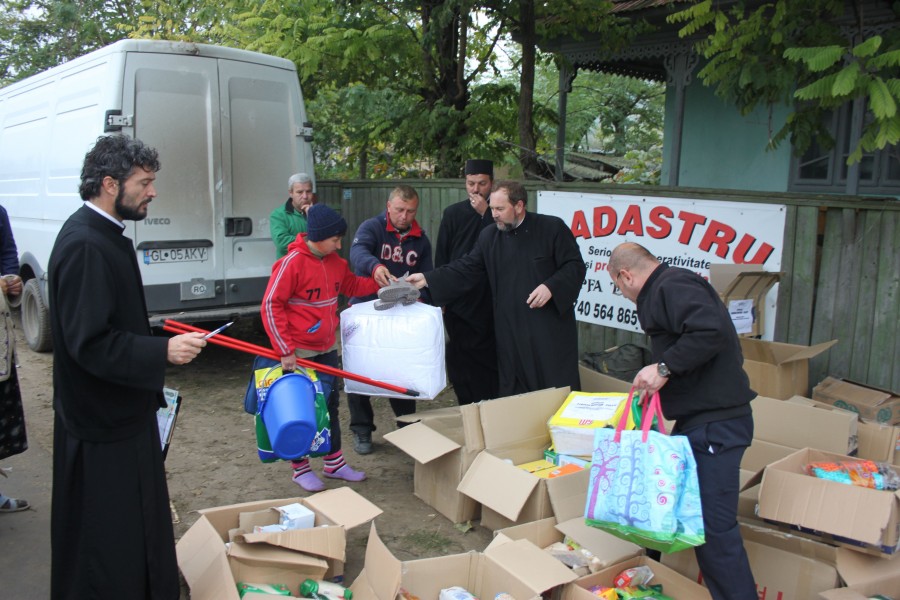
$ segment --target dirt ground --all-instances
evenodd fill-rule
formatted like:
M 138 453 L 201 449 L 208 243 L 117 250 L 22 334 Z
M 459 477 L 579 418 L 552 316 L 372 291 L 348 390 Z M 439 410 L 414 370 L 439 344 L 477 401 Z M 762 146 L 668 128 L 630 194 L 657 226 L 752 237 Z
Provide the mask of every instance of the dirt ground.
M 184 399 L 166 462 L 176 540 L 197 520 L 199 509 L 249 501 L 294 497 L 308 495 L 291 480 L 289 463 L 263 464 L 257 459 L 252 417 L 243 412 L 242 401 L 252 362 L 252 356 L 210 344 L 194 362 L 182 367 L 170 367 L 167 373 L 167 386 L 178 390 Z M 385 511 L 375 520 L 381 538 L 401 561 L 484 549 L 492 535 L 476 523 L 470 528 L 455 525 L 413 495 L 413 460 L 381 437 L 396 427 L 387 400 L 374 400 L 376 415 L 375 452 L 364 457 L 354 453 L 345 393 L 341 392 L 341 420 L 346 460 L 355 468 L 364 470 L 369 477 L 363 483 L 351 484 L 325 479 L 327 488 L 348 485 Z M 52 354 L 34 354 L 20 338 L 19 378 L 23 392 L 30 443 L 52 450 Z M 345 584 L 353 581 L 363 566 L 368 526 L 362 526 L 348 532 Z M 244 319 L 230 329 L 229 336 L 268 346 L 258 320 Z M 456 405 L 452 389 L 447 389 L 434 401 L 422 401 L 419 410 Z M 313 467 L 321 472 L 321 459 L 313 459 Z M 186 586 L 181 597 L 190 598 Z

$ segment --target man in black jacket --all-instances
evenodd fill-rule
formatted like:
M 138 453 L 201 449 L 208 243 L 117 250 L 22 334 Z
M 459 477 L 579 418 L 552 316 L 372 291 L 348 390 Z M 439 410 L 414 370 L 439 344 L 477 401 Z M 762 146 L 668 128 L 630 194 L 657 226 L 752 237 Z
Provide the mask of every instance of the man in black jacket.
M 611 254 L 608 267 L 609 275 L 624 297 L 636 303 L 641 327 L 650 338 L 653 363 L 639 371 L 633 383 L 643 399 L 659 391 L 664 417 L 677 421 L 672 433 L 686 436 L 690 442 L 697 465 L 706 543 L 696 548 L 697 562 L 714 600 L 757 600 L 756 588 L 736 519 L 739 490 L 739 467 L 744 451 L 753 438 L 753 420 L 750 401 L 756 396 L 742 367 L 743 359 L 739 340 L 726 308 L 708 282 L 694 272 L 661 264 L 645 247 L 629 242 L 618 245 Z
M 51 530 L 51 598 L 137 598 L 159 600 L 178 600 L 180 592 L 170 508 L 156 415 L 157 408 L 165 405 L 162 392 L 167 364 L 185 364 L 197 356 L 206 343 L 199 332 L 170 337 L 151 335 L 134 242 L 124 235 L 125 221 L 145 219 L 148 205 L 156 195 L 154 180 L 160 167 L 156 151 L 137 140 L 117 135 L 100 138 L 84 159 L 79 192 L 85 202 L 62 226 L 49 260 L 50 319 L 53 342 L 54 437 Z

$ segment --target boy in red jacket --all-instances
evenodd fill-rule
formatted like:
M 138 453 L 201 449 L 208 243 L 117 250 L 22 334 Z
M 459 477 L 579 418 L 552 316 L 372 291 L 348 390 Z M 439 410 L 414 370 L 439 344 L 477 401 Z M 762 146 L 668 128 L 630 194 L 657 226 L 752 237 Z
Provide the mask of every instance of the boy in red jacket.
M 273 348 L 281 358 L 282 367 L 285 372 L 296 370 L 298 357 L 332 367 L 338 367 L 336 330 L 339 325 L 338 296 L 363 296 L 376 293 L 379 287 L 375 279 L 357 276 L 351 272 L 346 261 L 335 252 L 341 248 L 341 239 L 347 229 L 347 223 L 339 214 L 324 204 L 315 204 L 308 211 L 308 230 L 288 246 L 288 253 L 274 264 L 261 309 L 262 320 Z M 331 453 L 324 457 L 323 476 L 355 482 L 366 479 L 365 473 L 351 468 L 345 461 L 342 453 L 338 407 L 339 393 L 335 386 L 335 376 L 317 373 L 323 386 L 331 422 Z M 325 489 L 324 484 L 311 469 L 308 456 L 292 461 L 293 481 L 307 491 L 316 492 Z

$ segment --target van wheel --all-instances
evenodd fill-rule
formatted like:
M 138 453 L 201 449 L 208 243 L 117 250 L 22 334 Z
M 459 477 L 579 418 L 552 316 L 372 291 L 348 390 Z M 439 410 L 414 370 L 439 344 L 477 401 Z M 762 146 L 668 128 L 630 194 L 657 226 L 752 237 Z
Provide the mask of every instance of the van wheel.
M 24 339 L 31 349 L 37 352 L 46 352 L 52 350 L 52 344 L 49 313 L 47 305 L 42 296 L 38 279 L 32 278 L 25 283 L 22 294 L 21 315 Z

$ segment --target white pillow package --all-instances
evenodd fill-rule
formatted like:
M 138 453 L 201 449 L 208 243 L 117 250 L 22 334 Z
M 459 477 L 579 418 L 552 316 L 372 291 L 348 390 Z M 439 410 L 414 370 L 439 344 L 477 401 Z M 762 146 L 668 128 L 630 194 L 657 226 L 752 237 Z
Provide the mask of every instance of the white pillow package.
M 369 378 L 419 392 L 419 396 L 414 397 L 344 378 L 345 392 L 375 396 L 405 398 L 420 400 L 434 399 L 446 386 L 444 327 L 440 308 L 418 302 L 408 305 L 399 304 L 386 310 L 375 310 L 375 300 L 351 306 L 341 313 L 341 333 L 343 370 Z

